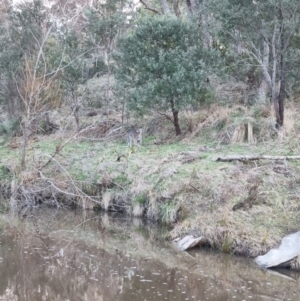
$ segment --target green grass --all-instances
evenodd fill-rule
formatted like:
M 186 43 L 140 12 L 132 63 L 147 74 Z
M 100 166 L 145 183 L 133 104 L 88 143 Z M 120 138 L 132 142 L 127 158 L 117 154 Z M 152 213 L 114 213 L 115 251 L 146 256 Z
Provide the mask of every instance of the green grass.
M 134 203 L 141 204 L 141 205 L 146 203 L 147 201 L 147 194 L 145 193 L 138 195 L 134 197 L 132 201 L 133 203 L 134 205 Z
M 12 179 L 12 175 L 9 170 L 5 167 L 0 165 L 0 181 L 10 180 Z
M 50 140 L 49 141 L 43 140 L 44 141 L 39 141 L 33 144 L 30 144 L 28 147 L 28 151 L 26 151 L 30 154 L 32 154 L 37 151 L 38 151 L 44 154 L 50 155 L 54 153 L 56 148 L 56 144 L 57 146 L 59 142 Z
M 12 150 L 8 148 L 7 143 L 8 142 L 6 138 L 2 137 L 0 137 L 0 158 L 2 159 L 7 158 L 15 154 L 16 152 L 16 150 Z

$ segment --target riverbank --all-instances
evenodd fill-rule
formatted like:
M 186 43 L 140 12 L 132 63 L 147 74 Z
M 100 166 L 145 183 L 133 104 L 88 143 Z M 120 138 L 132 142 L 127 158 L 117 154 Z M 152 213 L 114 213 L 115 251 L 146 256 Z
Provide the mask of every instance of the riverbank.
M 300 221 L 299 206 L 300 161 L 269 160 L 218 162 L 216 158 L 227 155 L 251 155 L 256 154 L 289 156 L 298 154 L 300 149 L 300 140 L 297 134 L 299 129 L 295 118 L 299 108 L 291 107 L 286 110 L 286 127 L 279 133 L 269 123 L 273 116 L 257 114 L 262 111 L 237 106 L 233 108 L 214 107 L 186 117 L 185 134 L 174 139 L 171 126 L 163 119 L 145 121 L 146 126 L 143 146 L 128 148 L 124 129 L 115 131 L 119 125 L 116 119 L 104 132 L 103 123 L 98 116 L 92 117 L 78 135 L 64 118 L 69 129 L 48 135 L 35 135 L 30 141 L 26 157 L 27 164 L 24 170 L 20 170 L 19 151 L 23 137 L 0 138 L 1 170 L 1 190 L 10 195 L 8 207 L 15 209 L 42 203 L 59 207 L 74 205 L 89 209 L 100 209 L 110 211 L 119 211 L 138 217 L 142 217 L 171 224 L 172 229 L 167 236 L 171 239 L 189 234 L 205 237 L 205 244 L 224 252 L 244 255 L 253 257 L 262 254 L 279 245 L 280 241 L 286 234 L 297 230 Z

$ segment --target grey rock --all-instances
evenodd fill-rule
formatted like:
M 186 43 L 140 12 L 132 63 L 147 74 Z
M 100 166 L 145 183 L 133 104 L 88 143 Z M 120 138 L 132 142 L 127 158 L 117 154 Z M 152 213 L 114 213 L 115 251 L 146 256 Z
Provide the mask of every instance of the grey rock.
M 184 251 L 188 249 L 192 248 L 196 246 L 201 242 L 202 238 L 202 237 L 195 238 L 193 235 L 188 235 L 181 239 L 176 238 L 173 242 L 178 249 L 182 251 Z
M 270 250 L 269 252 L 264 255 L 255 258 L 255 262 L 260 266 L 264 268 L 268 268 L 280 266 L 288 266 L 288 263 L 293 259 L 299 255 L 300 255 L 300 231 L 293 234 L 287 236 L 283 238 L 281 244 L 279 248 Z

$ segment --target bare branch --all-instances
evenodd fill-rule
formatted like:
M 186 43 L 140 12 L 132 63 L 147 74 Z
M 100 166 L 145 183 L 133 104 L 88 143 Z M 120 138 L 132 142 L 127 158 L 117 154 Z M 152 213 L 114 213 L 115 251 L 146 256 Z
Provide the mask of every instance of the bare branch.
M 291 160 L 300 160 L 300 156 L 279 156 L 261 155 L 228 155 L 230 156 L 225 156 L 217 157 L 214 161 L 222 162 L 241 161 L 249 161 L 265 159 L 266 160 L 284 160 L 282 161 Z
M 149 6 L 145 0 L 140 0 L 140 3 L 144 5 L 145 9 L 149 10 L 157 14 L 161 15 L 161 12 L 154 8 Z
M 64 144 L 60 145 L 60 144 L 56 146 L 56 148 L 55 152 L 51 155 L 50 156 L 49 160 L 40 168 L 42 168 L 46 167 L 54 158 L 57 154 L 59 154 L 62 149 L 69 143 L 73 140 L 77 138 L 80 135 L 86 131 L 93 128 L 96 123 L 96 120 L 94 123 L 78 132 L 77 132 L 67 140 Z M 105 123 L 104 121 L 103 123 Z
M 159 115 L 163 116 L 168 120 L 172 122 L 174 125 L 174 122 L 172 118 L 173 117 L 171 117 L 168 115 L 164 113 L 157 111 L 156 111 Z

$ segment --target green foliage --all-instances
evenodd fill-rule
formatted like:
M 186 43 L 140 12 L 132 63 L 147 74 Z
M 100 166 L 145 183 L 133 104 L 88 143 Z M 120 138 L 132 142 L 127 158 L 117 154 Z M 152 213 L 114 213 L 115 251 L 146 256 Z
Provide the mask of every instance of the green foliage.
M 78 85 L 85 82 L 83 71 L 84 62 L 83 58 L 83 54 L 85 50 L 83 43 L 80 39 L 78 34 L 74 28 L 69 29 L 71 30 L 65 32 L 62 38 L 61 44 L 62 44 L 64 51 L 64 55 L 62 52 L 64 69 L 63 74 L 63 80 L 65 87 L 72 92 L 74 92 Z
M 115 37 L 119 32 L 119 28 L 122 27 L 125 21 L 125 15 L 117 11 L 108 11 L 107 15 L 99 15 L 95 10 L 90 10 L 86 12 L 87 20 L 86 25 L 87 39 L 87 43 L 92 46 L 103 46 L 106 50 L 110 51 L 110 47 L 111 47 Z
M 9 180 L 12 178 L 12 174 L 11 173 L 6 167 L 2 166 L 0 166 L 0 181 Z
M 0 136 L 6 134 L 6 129 L 4 124 L 0 124 Z
M 126 186 L 131 184 L 132 180 L 128 178 L 129 177 L 125 174 L 121 174 L 117 176 L 116 176 L 113 181 L 115 182 L 113 183 L 115 183 L 122 186 Z
M 176 221 L 177 219 L 177 214 L 179 209 L 179 205 L 174 202 L 176 201 L 172 201 L 168 202 L 165 202 L 160 206 L 161 218 L 163 222 L 168 223 L 172 223 Z
M 89 69 L 89 76 L 91 77 L 97 73 L 100 75 L 109 72 L 110 66 L 110 54 L 114 48 L 116 35 L 120 33 L 120 29 L 125 25 L 126 17 L 122 9 L 125 1 L 114 0 L 105 2 L 96 2 L 96 8 L 104 13 L 100 14 L 94 9 L 87 10 L 85 14 L 86 18 L 85 29 L 86 36 L 85 37 L 85 42 L 87 46 L 96 50 L 93 54 L 93 67 Z M 100 48 L 102 53 L 98 53 Z M 105 53 L 105 57 L 103 57 L 103 52 Z
M 47 19 L 45 7 L 42 0 L 36 0 L 31 2 L 21 3 L 16 6 L 12 6 L 9 11 L 9 18 L 11 26 L 9 28 L 9 36 L 14 46 L 20 46 L 17 50 L 23 54 L 33 53 L 39 45 L 36 42 L 41 40 L 42 36 L 42 25 Z
M 37 1 L 22 3 L 16 6 L 11 6 L 8 11 L 9 27 L 4 23 L 0 30 L 1 37 L 0 52 L 0 69 L 9 73 L 15 73 L 26 54 L 27 55 L 33 54 L 39 46 L 39 42 L 41 42 L 42 34 L 42 24 L 46 21 L 45 8 L 41 0 L 35 0 Z
M 18 132 L 20 131 L 20 123 L 18 119 L 17 118 L 13 118 L 4 123 L 0 124 L 0 135 L 3 135 L 12 136 Z
M 147 19 L 139 22 L 134 31 L 126 37 L 121 38 L 118 42 L 118 50 L 114 56 L 117 64 L 116 77 L 118 81 L 118 88 L 125 97 L 128 102 L 130 108 L 140 113 L 152 109 L 164 110 L 165 111 L 169 109 L 178 110 L 185 108 L 189 105 L 198 106 L 202 95 L 207 92 L 206 80 L 211 68 L 207 63 L 208 61 L 215 62 L 212 53 L 204 50 L 199 39 L 198 30 L 189 23 L 181 20 L 175 17 L 170 17 L 160 16 Z M 170 104 L 174 101 L 174 105 Z
M 15 116 L 19 114 L 24 107 L 24 102 L 21 100 L 20 93 L 24 92 L 21 86 L 27 76 L 24 72 L 25 66 L 25 62 L 36 62 L 37 54 L 43 42 L 47 28 L 48 17 L 43 1 L 39 0 L 33 1 L 23 1 L 14 5 L 10 5 L 7 11 L 2 11 L 1 18 L 6 18 L 0 24 L 0 71 L 2 78 L 0 90 L 0 94 L 4 100 L 4 107 L 10 114 Z M 46 56 L 43 52 L 43 59 L 40 60 L 36 71 L 46 70 Z
M 134 203 L 136 203 L 141 204 L 141 205 L 146 203 L 147 201 L 147 194 L 143 193 L 145 194 L 141 194 L 134 197 L 133 202 Z
M 300 25 L 300 20 L 298 17 L 300 12 L 299 1 L 295 0 L 284 1 L 278 0 L 255 1 L 239 0 L 211 0 L 208 5 L 213 15 L 216 20 L 215 24 L 219 24 L 216 28 L 217 33 L 214 47 L 222 47 L 222 53 L 226 62 L 226 72 L 241 81 L 246 81 L 247 84 L 258 87 L 263 79 L 266 79 L 266 73 L 263 69 L 265 63 L 271 78 L 274 71 L 279 79 L 280 60 L 283 56 L 286 66 L 286 78 L 290 85 L 295 87 L 299 81 L 297 62 L 299 61 L 300 55 L 298 44 L 299 38 L 298 29 Z M 286 43 L 283 50 L 280 50 L 282 42 Z M 268 51 L 265 47 L 264 42 L 267 42 Z M 277 64 L 272 64 L 274 59 Z M 271 55 L 272 51 L 272 46 L 274 55 Z M 275 65 L 275 70 L 272 70 Z
M 93 65 L 88 67 L 88 77 L 91 78 L 95 76 L 97 73 L 97 76 L 101 76 L 105 74 L 108 70 L 107 66 L 104 61 L 103 58 L 98 58 L 94 60 L 93 60 L 92 64 Z

